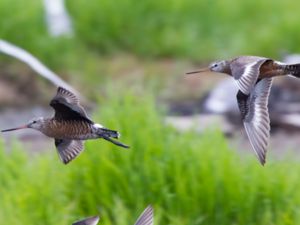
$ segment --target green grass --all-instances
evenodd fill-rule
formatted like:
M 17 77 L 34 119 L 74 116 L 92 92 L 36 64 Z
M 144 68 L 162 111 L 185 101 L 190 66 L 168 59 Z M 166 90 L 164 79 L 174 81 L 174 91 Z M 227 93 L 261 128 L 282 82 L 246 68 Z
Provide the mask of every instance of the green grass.
M 258 54 L 276 57 L 283 51 L 296 52 L 300 50 L 299 42 L 300 32 L 298 28 L 299 17 L 298 13 L 299 3 L 289 0 L 284 2 L 267 0 L 263 1 L 256 1 L 248 0 L 240 2 L 235 0 L 216 1 L 198 0 L 171 0 L 159 1 L 147 0 L 141 1 L 129 0 L 117 2 L 106 0 L 96 0 L 87 2 L 83 0 L 77 1 L 68 1 L 68 6 L 75 22 L 76 34 L 81 41 L 102 54 L 109 52 L 122 51 L 129 52 L 146 57 L 175 57 L 202 60 L 213 59 L 217 57 L 228 57 L 241 54 Z
M 12 0 L 14 1 L 6 0 L 2 0 L 0 3 L 0 12 L 1 16 L 0 25 L 0 38 L 8 41 L 28 51 L 37 57 L 43 62 L 48 64 L 50 66 L 54 66 L 60 68 L 69 63 L 68 57 L 75 53 L 74 49 L 78 48 L 74 39 L 68 38 L 53 38 L 49 36 L 46 25 L 43 5 L 42 1 L 32 1 Z M 2 56 L 0 61 L 3 61 Z
M 73 221 L 91 215 L 99 214 L 102 218 L 99 224 L 106 225 L 115 224 L 119 225 L 132 224 L 146 206 L 151 203 L 155 210 L 155 224 L 211 224 L 231 225 L 235 224 L 256 225 L 284 224 L 300 224 L 299 162 L 291 160 L 273 161 L 270 157 L 265 167 L 260 166 L 253 154 L 242 156 L 234 150 L 229 148 L 225 139 L 220 132 L 212 130 L 202 134 L 193 132 L 181 133 L 170 127 L 164 125 L 163 118 L 164 113 L 159 111 L 152 96 L 145 91 L 119 89 L 118 94 L 108 87 L 106 93 L 107 99 L 100 99 L 101 110 L 94 113 L 94 119 L 111 128 L 118 129 L 122 134 L 121 141 L 131 145 L 130 150 L 121 149 L 102 140 L 86 142 L 85 151 L 74 161 L 65 167 L 54 152 L 54 147 L 45 154 L 36 154 L 30 157 L 24 152 L 20 144 L 13 146 L 13 151 L 5 152 L 2 144 L 0 154 L 0 220 L 12 225 L 25 224 L 38 225 L 69 224 Z
M 115 2 L 107 0 L 75 1 L 67 1 L 67 6 L 73 19 L 76 35 L 72 38 L 53 38 L 48 35 L 43 10 L 42 1 L 1 0 L 0 5 L 0 13 L 2 17 L 0 24 L 0 37 L 20 46 L 37 56 L 48 65 L 58 68 L 72 65 L 74 60 L 79 60 L 93 52 L 102 55 L 112 54 L 123 52 L 146 58 L 152 57 L 183 58 L 193 60 L 209 60 L 221 57 L 229 57 L 241 54 L 254 54 L 270 56 L 280 58 L 281 51 L 300 52 L 299 40 L 300 34 L 298 27 L 299 18 L 298 13 L 299 3 L 290 0 L 284 1 L 254 1 L 248 0 L 240 2 L 234 0 L 216 1 L 198 0 L 172 0 L 158 1 L 148 0 L 140 1 L 130 0 Z
M 186 64 L 169 66 L 168 60 L 158 69 L 148 57 L 186 58 L 192 60 L 206 60 L 218 57 L 227 57 L 237 54 L 257 54 L 278 56 L 281 50 L 299 51 L 298 3 L 290 1 L 249 1 L 237 2 L 232 0 L 220 1 L 194 1 L 190 0 L 142 1 L 125 0 L 117 3 L 110 1 L 68 1 L 68 7 L 74 20 L 76 36 L 70 39 L 49 37 L 44 22 L 42 3 L 38 1 L 2 0 L 0 4 L 0 37 L 18 45 L 31 52 L 49 66 L 62 74 L 67 74 L 79 86 L 90 88 L 85 92 L 93 92 L 93 96 L 99 96 L 100 109 L 93 117 L 108 127 L 120 130 L 122 134 L 121 140 L 132 147 L 127 151 L 100 140 L 87 142 L 85 150 L 74 162 L 67 166 L 62 165 L 54 151 L 54 147 L 44 154 L 27 155 L 19 142 L 13 146 L 12 151 L 6 152 L 4 144 L 0 145 L 0 220 L 12 225 L 25 224 L 69 224 L 76 220 L 90 215 L 99 214 L 103 225 L 115 224 L 119 225 L 132 224 L 146 206 L 151 203 L 155 210 L 155 224 L 204 224 L 245 225 L 300 224 L 299 162 L 289 159 L 274 161 L 270 158 L 265 168 L 260 166 L 252 153 L 244 157 L 229 148 L 225 139 L 219 131 L 212 130 L 200 135 L 194 132 L 181 133 L 163 123 L 164 112 L 158 110 L 153 96 L 148 94 L 143 85 L 129 85 L 136 82 L 145 82 L 145 86 L 164 86 L 163 82 L 157 81 L 149 85 L 146 76 L 171 74 L 178 76 L 185 72 Z M 123 78 L 118 86 L 114 82 L 114 91 L 109 87 L 103 91 L 112 74 L 116 78 L 127 76 L 126 83 Z M 124 57 L 106 56 L 125 52 Z M 172 96 L 176 94 L 172 85 Z

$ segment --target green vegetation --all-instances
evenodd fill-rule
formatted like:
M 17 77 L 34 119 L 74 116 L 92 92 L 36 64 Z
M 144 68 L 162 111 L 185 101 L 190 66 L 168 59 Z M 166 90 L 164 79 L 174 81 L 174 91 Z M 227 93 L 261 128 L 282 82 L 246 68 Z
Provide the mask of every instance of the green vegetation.
M 121 50 L 146 57 L 150 56 L 187 58 L 197 60 L 204 60 L 243 54 L 253 54 L 277 56 L 283 51 L 294 52 L 300 51 L 298 41 L 300 37 L 298 9 L 299 4 L 291 0 L 283 1 L 274 1 L 270 0 L 260 1 L 247 0 L 243 1 L 229 0 L 219 1 L 197 0 L 173 0 L 157 1 L 149 0 L 139 1 L 131 0 L 121 1 L 117 3 L 109 0 L 96 0 L 87 2 L 83 0 L 74 2 L 69 0 L 69 8 L 75 22 L 76 33 L 80 40 L 89 46 L 96 49 L 101 53 Z
M 229 148 L 225 140 L 218 131 L 209 131 L 201 135 L 194 132 L 181 133 L 163 124 L 163 112 L 159 114 L 151 95 L 121 90 L 116 94 L 108 87 L 107 100 L 101 100 L 101 111 L 94 114 L 94 120 L 105 121 L 106 126 L 118 129 L 122 132 L 122 141 L 131 145 L 129 150 L 122 149 L 100 140 L 86 142 L 86 149 L 77 159 L 67 166 L 61 164 L 54 152 L 54 147 L 45 154 L 37 154 L 31 157 L 24 153 L 20 146 L 14 146 L 12 152 L 5 153 L 1 146 L 0 157 L 1 164 L 0 177 L 0 209 L 0 220 L 8 224 L 43 224 L 47 225 L 60 224 L 68 224 L 77 219 L 98 213 L 102 219 L 100 224 L 105 225 L 112 224 L 123 225 L 132 224 L 141 212 L 149 203 L 155 207 L 155 224 L 220 224 L 224 225 L 241 224 L 247 225 L 292 224 L 300 224 L 300 215 L 299 211 L 300 197 L 298 190 L 300 183 L 299 174 L 300 164 L 292 160 L 273 163 L 270 157 L 266 167 L 260 166 L 252 153 L 244 157 Z
M 0 37 L 8 40 L 30 51 L 40 58 L 49 65 L 62 66 L 70 61 L 64 58 L 79 54 L 82 59 L 81 48 L 89 51 L 95 51 L 103 55 L 108 53 L 123 52 L 145 57 L 160 57 L 183 58 L 198 60 L 204 60 L 241 54 L 258 54 L 278 57 L 282 51 L 296 52 L 300 50 L 298 42 L 300 35 L 298 27 L 299 18 L 298 13 L 299 3 L 290 0 L 284 1 L 257 1 L 247 0 L 242 2 L 231 0 L 220 1 L 194 0 L 171 0 L 159 1 L 147 0 L 141 1 L 129 0 L 116 2 L 108 0 L 79 1 L 67 1 L 67 5 L 74 22 L 75 30 L 75 37 L 63 39 L 52 38 L 48 36 L 41 1 L 1 0 L 0 5 L 0 11 L 2 18 L 0 22 Z
M 43 6 L 43 1 L 42 1 L 2 0 L 0 3 L 0 12 L 1 16 L 0 25 L 0 38 L 6 40 L 23 48 L 30 52 L 49 65 L 60 67 L 69 62 L 66 58 L 75 53 L 74 49 L 75 49 L 74 39 L 64 38 L 53 38 L 48 35 Z
M 67 6 L 73 19 L 75 31 L 74 37 L 53 38 L 48 35 L 41 1 L 0 0 L 0 38 L 11 42 L 31 52 L 49 67 L 70 80 L 89 99 L 96 99 L 101 108 L 93 116 L 108 127 L 118 129 L 122 134 L 121 140 L 132 147 L 127 151 L 102 140 L 86 142 L 85 151 L 73 162 L 66 166 L 59 162 L 58 156 L 54 152 L 54 147 L 45 153 L 27 154 L 19 143 L 15 143 L 8 151 L 2 142 L 0 147 L 0 223 L 15 225 L 23 224 L 38 225 L 70 224 L 78 219 L 97 214 L 101 216 L 100 225 L 123 225 L 132 224 L 147 205 L 152 204 L 155 210 L 155 224 L 247 225 L 300 224 L 299 162 L 289 158 L 273 163 L 269 156 L 267 166 L 261 167 L 251 151 L 248 156 L 242 156 L 228 146 L 226 140 L 218 130 L 212 130 L 199 134 L 193 131 L 181 133 L 163 123 L 165 112 L 155 104 L 159 95 L 159 101 L 178 95 L 183 96 L 188 88 L 197 97 L 209 86 L 204 81 L 199 91 L 195 80 L 189 81 L 190 85 L 183 86 L 184 78 L 180 78 L 193 61 L 201 61 L 241 54 L 256 54 L 280 58 L 281 51 L 300 52 L 299 3 L 290 0 L 280 1 L 226 0 L 222 1 L 192 0 L 137 1 L 133 0 L 112 1 L 108 0 L 67 1 Z M 12 80 L 34 89 L 32 80 L 26 80 L 23 75 L 32 75 L 14 59 L 1 56 L 1 73 Z M 167 74 L 172 76 L 172 82 L 165 83 Z M 46 90 L 44 82 L 39 88 Z M 165 88 L 163 94 L 156 90 Z

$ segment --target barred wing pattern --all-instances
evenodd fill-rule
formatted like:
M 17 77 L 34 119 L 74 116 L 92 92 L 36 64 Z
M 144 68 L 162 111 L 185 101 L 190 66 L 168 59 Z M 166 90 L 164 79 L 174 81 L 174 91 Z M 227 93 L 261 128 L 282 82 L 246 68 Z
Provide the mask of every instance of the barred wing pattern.
M 72 225 L 97 225 L 100 219 L 98 216 L 92 216 L 94 217 L 90 217 L 79 221 L 73 223 Z
M 55 112 L 55 119 L 72 120 L 83 120 L 90 123 L 93 123 L 88 117 L 85 111 L 81 105 L 79 104 L 79 100 L 74 94 L 67 90 L 61 87 L 58 87 L 56 96 L 51 100 L 50 105 L 50 106 L 54 108 Z
M 150 206 L 148 206 L 143 212 L 137 220 L 135 224 L 133 225 L 153 225 L 153 208 Z
M 67 164 L 74 159 L 80 154 L 83 149 L 83 141 L 79 140 L 75 140 L 59 139 L 55 139 L 55 144 L 58 151 L 59 156 L 61 160 L 64 164 Z
M 234 60 L 233 60 L 230 66 L 231 66 L 232 75 L 234 78 L 240 90 L 245 94 L 250 94 L 256 83 L 258 79 L 260 73 L 260 69 L 261 65 L 270 59 L 258 57 L 240 57 Z
M 272 78 L 265 78 L 260 81 L 256 84 L 254 89 L 244 104 L 240 100 L 239 104 L 241 113 L 244 112 L 244 116 L 243 121 L 246 132 L 252 146 L 261 164 L 265 163 L 266 152 L 267 150 L 268 142 L 270 135 L 270 122 L 268 110 L 268 100 L 271 87 L 272 83 Z

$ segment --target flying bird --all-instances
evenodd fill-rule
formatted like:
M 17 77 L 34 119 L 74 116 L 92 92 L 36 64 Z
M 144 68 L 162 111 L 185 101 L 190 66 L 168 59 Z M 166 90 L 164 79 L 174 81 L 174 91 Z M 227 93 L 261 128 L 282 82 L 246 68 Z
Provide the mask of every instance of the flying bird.
M 142 213 L 137 220 L 134 225 L 153 225 L 153 208 L 150 206 L 148 206 Z M 72 225 L 97 225 L 98 222 L 100 218 L 97 216 L 93 216 L 95 217 L 90 217 L 73 223 Z
M 117 141 L 116 141 L 120 136 L 119 132 L 108 129 L 101 125 L 93 122 L 87 115 L 85 111 L 79 102 L 79 99 L 71 92 L 62 87 L 58 87 L 57 93 L 51 101 L 50 106 L 54 108 L 55 112 L 54 116 L 51 118 L 45 118 L 41 117 L 36 119 L 31 120 L 28 124 L 15 128 L 3 130 L 1 131 L 4 132 L 28 128 L 32 128 L 41 132 L 47 136 L 55 139 L 55 145 L 61 160 L 65 165 L 78 156 L 83 149 L 83 144 L 84 140 L 102 138 L 113 143 L 114 144 L 124 148 L 128 148 L 130 147 Z
M 240 56 L 233 59 L 214 62 L 209 65 L 209 67 L 201 69 L 197 71 L 189 72 L 186 74 L 192 74 L 211 71 L 211 72 L 224 73 L 233 77 L 239 89 L 237 96 L 237 100 L 245 130 L 252 146 L 261 164 L 264 165 L 266 160 L 266 154 L 270 132 L 270 122 L 268 110 L 268 99 L 272 83 L 272 78 L 276 76 L 291 75 L 300 79 L 300 64 L 287 64 L 268 58 L 256 56 Z

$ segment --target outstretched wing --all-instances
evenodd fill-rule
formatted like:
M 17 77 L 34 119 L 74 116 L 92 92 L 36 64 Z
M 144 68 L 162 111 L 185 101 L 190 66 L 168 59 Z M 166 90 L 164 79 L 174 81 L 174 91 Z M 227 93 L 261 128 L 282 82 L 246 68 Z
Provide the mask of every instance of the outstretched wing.
M 78 221 L 75 222 L 71 225 L 95 225 L 99 223 L 97 222 L 101 219 L 97 216 L 93 216 L 95 217 L 91 217 Z
M 82 120 L 86 121 L 90 123 L 93 123 L 88 117 L 85 111 L 81 105 L 79 104 L 79 100 L 74 94 L 67 90 L 61 87 L 58 87 L 56 96 L 51 100 L 50 105 L 50 106 L 54 108 L 55 112 L 55 118 L 57 119 L 70 120 Z
M 268 110 L 268 99 L 272 83 L 272 78 L 267 78 L 259 81 L 255 86 L 253 91 L 249 96 L 244 94 L 240 90 L 237 96 L 238 103 L 241 113 L 244 125 L 247 135 L 254 150 L 261 164 L 265 163 L 266 152 L 270 135 L 270 122 Z
M 231 62 L 230 66 L 232 74 L 239 88 L 244 94 L 249 95 L 252 90 L 254 87 L 258 79 L 260 72 L 260 68 L 265 62 L 271 60 L 269 59 L 260 57 L 250 56 L 241 56 L 243 57 L 239 57 Z
M 55 139 L 55 145 L 58 151 L 59 156 L 61 160 L 64 164 L 67 164 L 74 159 L 80 154 L 83 149 L 83 141 L 79 140 L 75 140 L 59 139 Z
M 153 208 L 150 206 L 148 206 L 143 212 L 137 220 L 135 224 L 133 225 L 153 225 Z

